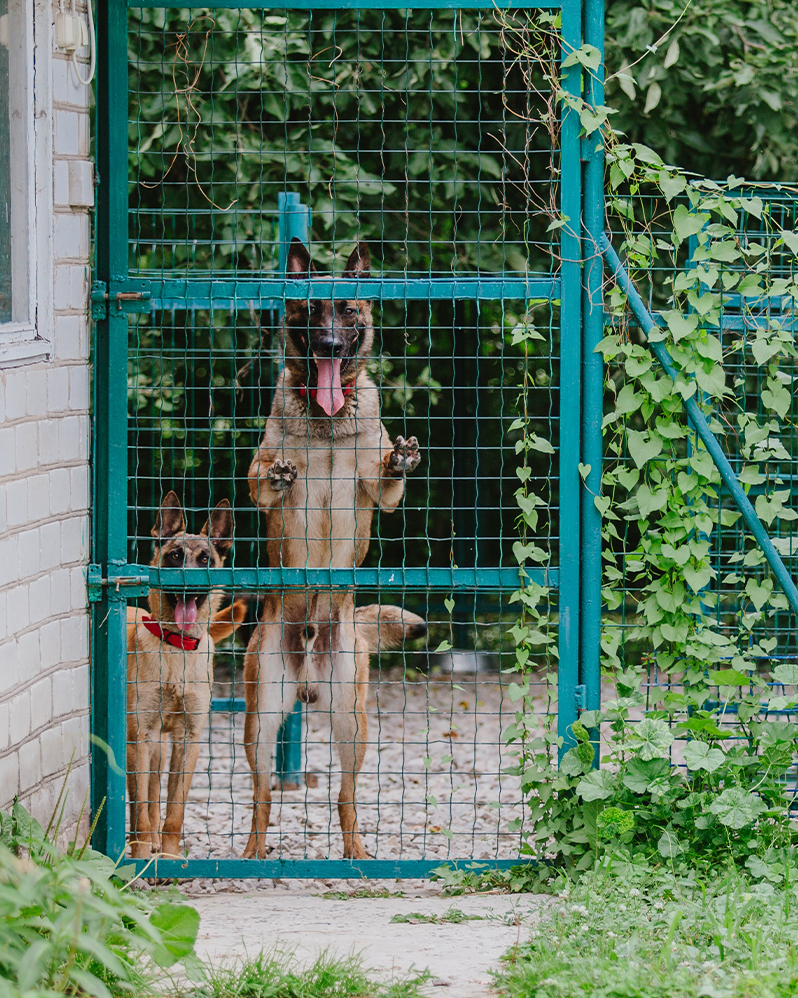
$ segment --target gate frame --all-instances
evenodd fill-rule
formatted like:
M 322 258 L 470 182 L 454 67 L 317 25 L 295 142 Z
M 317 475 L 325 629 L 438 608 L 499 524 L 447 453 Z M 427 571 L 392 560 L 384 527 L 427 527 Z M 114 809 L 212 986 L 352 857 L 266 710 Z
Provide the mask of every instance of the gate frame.
M 90 600 L 93 606 L 92 653 L 92 811 L 96 817 L 95 848 L 118 860 L 126 851 L 126 599 L 146 593 L 148 586 L 208 581 L 209 573 L 198 570 L 155 570 L 127 563 L 127 394 L 128 314 L 149 310 L 150 282 L 131 281 L 128 270 L 128 72 L 128 7 L 166 7 L 166 0 L 98 0 L 96 126 L 98 183 L 95 282 L 91 293 L 94 324 L 94 392 L 92 564 L 89 569 Z M 603 333 L 602 268 L 597 243 L 603 228 L 603 153 L 597 133 L 583 140 L 577 110 L 562 108 L 560 150 L 560 210 L 572 222 L 560 228 L 561 267 L 558 279 L 538 274 L 521 280 L 439 279 L 400 281 L 313 281 L 314 293 L 342 298 L 354 293 L 375 298 L 503 298 L 560 300 L 559 564 L 555 570 L 526 570 L 527 577 L 559 588 L 558 732 L 562 740 L 561 754 L 576 743 L 570 729 L 580 710 L 600 706 L 599 657 L 601 558 L 600 518 L 592 500 L 600 489 L 603 364 L 593 349 Z M 269 587 L 352 586 L 428 589 L 513 591 L 520 585 L 517 569 L 257 569 L 214 569 L 213 584 Z M 155 860 L 158 877 L 425 877 L 442 864 L 470 863 L 474 860 L 195 859 Z M 604 0 L 555 0 L 517 5 L 501 0 L 417 0 L 408 9 L 486 9 L 561 10 L 561 59 L 587 41 L 603 52 Z M 307 298 L 312 282 L 268 279 L 227 282 L 219 296 L 251 298 L 254 284 L 263 298 Z M 405 9 L 408 0 L 293 0 L 292 9 Z M 589 79 L 583 96 L 581 67 L 576 65 L 563 70 L 562 85 L 567 94 L 599 104 L 604 94 L 600 75 Z M 182 7 L 285 9 L 286 0 L 184 0 Z M 490 867 L 510 867 L 519 859 L 479 861 Z M 592 465 L 583 485 L 578 469 L 579 462 Z M 140 872 L 149 863 L 133 860 Z

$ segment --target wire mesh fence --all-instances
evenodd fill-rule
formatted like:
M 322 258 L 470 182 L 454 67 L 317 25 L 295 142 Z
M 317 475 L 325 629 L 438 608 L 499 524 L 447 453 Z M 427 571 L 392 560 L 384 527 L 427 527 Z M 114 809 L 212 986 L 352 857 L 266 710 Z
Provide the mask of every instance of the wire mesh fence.
M 795 462 L 795 357 L 780 344 L 792 342 L 796 325 L 795 302 L 788 294 L 756 293 L 754 274 L 748 289 L 738 283 L 741 274 L 753 270 L 741 260 L 733 263 L 711 262 L 719 276 L 718 322 L 707 325 L 708 336 L 716 338 L 725 373 L 726 396 L 710 410 L 711 426 L 791 574 L 795 575 L 796 543 Z M 694 542 L 706 546 L 712 570 L 701 601 L 702 611 L 720 634 L 729 635 L 737 649 L 749 651 L 760 672 L 768 679 L 778 664 L 798 658 L 788 603 L 762 619 L 746 585 L 749 579 L 758 585 L 769 573 L 763 553 L 750 535 L 727 488 L 719 481 L 708 492 L 717 517 Z M 618 537 L 607 545 L 607 556 L 614 566 L 609 585 L 618 601 L 604 616 L 607 657 L 617 660 L 622 678 L 626 668 L 647 662 L 644 709 L 663 709 L 686 691 L 685 680 L 668 656 L 665 664 L 647 636 L 644 608 L 647 581 L 641 573 L 639 521 L 633 516 L 619 525 Z M 685 196 L 668 206 L 662 198 L 643 194 L 616 205 L 615 241 L 625 247 L 628 264 L 647 306 L 655 317 L 672 306 L 673 279 L 695 267 L 696 235 L 673 252 L 671 213 L 678 206 L 696 213 L 695 201 Z M 742 198 L 742 207 L 734 215 L 734 242 L 765 269 L 777 288 L 779 279 L 788 284 L 794 272 L 795 256 L 780 238 L 798 225 L 797 191 L 781 185 L 744 186 L 725 193 Z M 617 482 L 636 466 L 627 448 L 609 455 Z M 621 324 L 632 341 L 641 336 L 633 321 L 606 315 L 608 330 Z M 695 453 L 695 473 L 712 476 L 714 469 L 707 453 Z M 608 364 L 608 386 L 620 384 L 621 366 Z M 784 406 L 778 412 L 773 409 L 774 393 L 784 389 Z M 718 723 L 736 726 L 735 706 Z M 712 704 L 722 704 L 727 693 L 717 688 Z M 772 719 L 786 713 L 776 708 L 761 715 Z M 691 310 L 703 315 L 699 292 Z M 644 423 L 628 415 L 629 425 L 638 430 Z M 691 458 L 690 442 L 679 453 Z M 779 353 L 777 364 L 764 363 Z
M 543 121 L 546 97 L 539 70 L 509 50 L 501 17 L 491 10 L 214 10 L 213 14 L 147 7 L 129 11 L 129 275 L 148 289 L 149 301 L 128 318 L 127 561 L 155 568 L 147 629 L 143 606 L 129 613 L 127 688 L 129 836 L 138 857 L 157 849 L 193 859 L 374 857 L 379 860 L 515 859 L 524 831 L 520 778 L 506 735 L 515 717 L 513 620 L 504 591 L 517 585 L 517 450 L 508 426 L 517 416 L 520 385 L 526 377 L 529 426 L 540 446 L 527 459 L 540 505 L 537 527 L 527 538 L 546 554 L 530 572 L 550 584 L 550 609 L 555 620 L 560 542 L 561 359 L 555 254 L 540 205 L 558 203 L 557 150 Z M 550 657 L 542 648 L 531 677 L 543 718 L 549 710 Z M 222 590 L 171 569 L 222 569 L 230 569 Z M 306 582 L 264 584 L 263 569 L 298 569 Z M 351 585 L 340 572 L 373 568 L 378 583 Z M 474 572 L 471 586 L 447 585 L 445 574 L 463 570 Z M 232 506 L 233 546 L 218 503 Z M 521 25 L 536 12 L 512 13 Z M 534 334 L 520 347 L 518 329 Z

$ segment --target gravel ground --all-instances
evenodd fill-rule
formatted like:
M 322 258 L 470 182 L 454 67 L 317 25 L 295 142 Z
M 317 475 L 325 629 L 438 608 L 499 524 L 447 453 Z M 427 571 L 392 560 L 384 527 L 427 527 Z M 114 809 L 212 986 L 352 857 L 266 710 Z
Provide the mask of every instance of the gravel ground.
M 359 780 L 357 817 L 367 851 L 376 858 L 431 859 L 470 859 L 515 858 L 521 842 L 520 823 L 523 818 L 518 778 L 502 772 L 515 761 L 511 749 L 503 744 L 502 733 L 513 720 L 514 708 L 507 689 L 514 677 L 495 672 L 404 677 L 402 666 L 373 671 L 369 699 L 369 746 Z M 248 836 L 251 819 L 251 777 L 243 746 L 243 714 L 213 713 L 194 779 L 183 828 L 190 857 L 240 857 Z M 305 718 L 307 784 L 295 789 L 274 789 L 270 831 L 273 837 L 271 857 L 300 858 L 341 858 L 342 846 L 336 803 L 341 772 L 326 717 L 310 711 Z M 227 684 L 216 693 L 229 697 L 231 688 Z

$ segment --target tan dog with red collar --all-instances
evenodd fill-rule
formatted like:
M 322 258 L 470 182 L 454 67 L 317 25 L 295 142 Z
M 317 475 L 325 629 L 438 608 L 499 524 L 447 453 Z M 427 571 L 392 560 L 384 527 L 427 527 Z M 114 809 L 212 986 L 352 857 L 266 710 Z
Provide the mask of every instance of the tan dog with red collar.
M 216 613 L 223 594 L 217 591 L 193 594 L 150 589 L 148 596 L 150 615 L 140 608 L 130 607 L 127 612 L 127 763 L 131 853 L 134 858 L 148 858 L 153 851 L 178 856 L 184 811 L 199 753 L 201 738 L 210 710 L 214 642 L 232 633 L 246 614 L 246 600 Z M 151 566 L 165 568 L 221 568 L 232 544 L 233 520 L 229 502 L 225 499 L 215 508 L 199 534 L 187 534 L 182 510 L 176 493 L 170 492 L 163 500 L 152 534 L 155 541 Z M 160 780 L 168 736 L 172 741 L 165 822 L 160 836 Z

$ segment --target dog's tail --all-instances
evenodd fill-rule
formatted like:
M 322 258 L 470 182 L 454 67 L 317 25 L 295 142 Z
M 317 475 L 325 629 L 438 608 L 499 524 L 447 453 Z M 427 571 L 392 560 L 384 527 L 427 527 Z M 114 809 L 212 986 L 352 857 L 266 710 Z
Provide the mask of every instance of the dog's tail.
M 220 610 L 213 616 L 209 628 L 209 634 L 215 644 L 232 635 L 245 619 L 249 604 L 249 597 L 239 597 L 230 605 Z
M 361 635 L 367 644 L 370 652 L 398 647 L 406 640 L 423 637 L 427 632 L 426 620 L 416 614 L 397 606 L 375 604 L 357 608 L 355 612 L 355 621 Z

